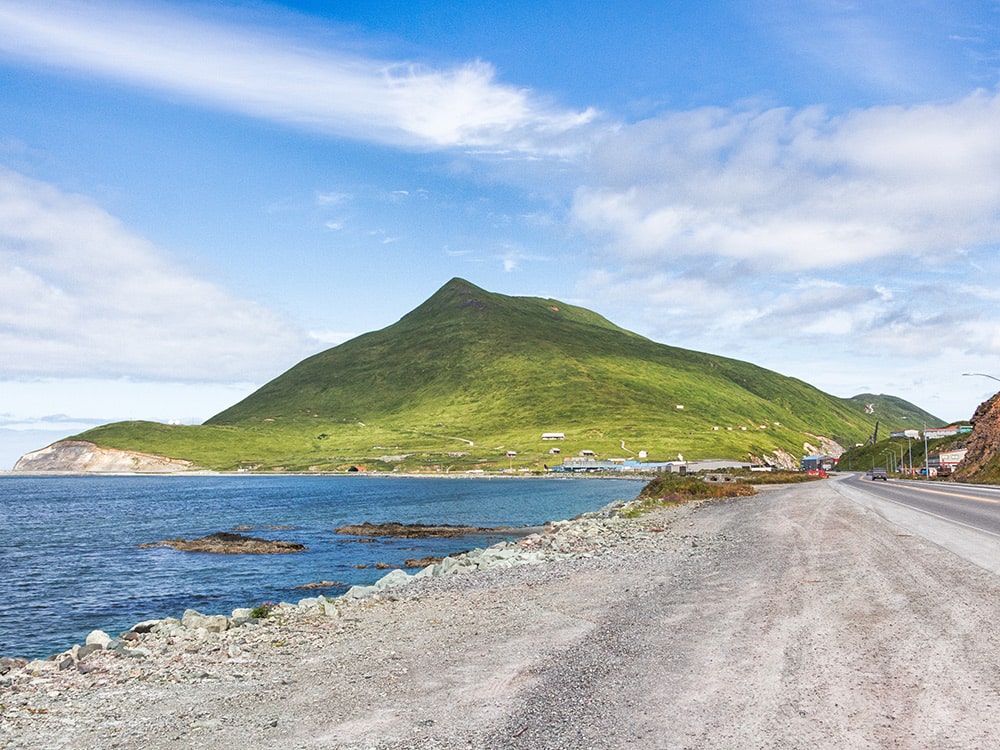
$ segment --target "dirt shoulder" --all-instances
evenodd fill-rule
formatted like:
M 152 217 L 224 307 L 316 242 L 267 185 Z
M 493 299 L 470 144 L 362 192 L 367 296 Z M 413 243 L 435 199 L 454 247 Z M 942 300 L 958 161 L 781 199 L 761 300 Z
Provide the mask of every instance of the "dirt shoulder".
M 88 675 L 45 675 L 0 689 L 0 746 L 7 748 L 474 748 L 988 748 L 1000 738 L 1000 638 L 1000 579 L 897 527 L 840 495 L 828 481 L 765 491 L 754 497 L 669 510 L 641 520 L 610 522 L 604 532 L 611 547 L 591 557 L 419 581 L 374 599 L 350 603 L 335 617 L 301 617 L 262 625 L 220 641 L 135 659 L 108 654 Z

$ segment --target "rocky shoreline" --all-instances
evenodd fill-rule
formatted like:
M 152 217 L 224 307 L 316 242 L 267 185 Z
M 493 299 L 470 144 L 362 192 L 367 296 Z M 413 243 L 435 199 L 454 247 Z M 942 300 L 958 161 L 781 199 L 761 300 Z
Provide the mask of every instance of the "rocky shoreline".
M 997 746 L 1000 646 L 994 634 L 1000 615 L 1000 579 L 889 521 L 845 494 L 836 479 L 801 485 L 765 487 L 755 496 L 661 507 L 635 518 L 626 507 L 551 525 L 535 537 L 461 555 L 417 577 L 394 572 L 381 584 L 334 599 L 318 597 L 220 616 L 189 612 L 177 620 L 150 620 L 114 639 L 97 634 L 73 653 L 10 668 L 0 680 L 0 749 L 5 750 L 243 750 L 251 746 L 304 750 L 544 750 L 784 747 L 985 750 Z
M 182 617 L 143 621 L 115 637 L 96 629 L 82 643 L 42 660 L 0 657 L 0 726 L 6 728 L 20 720 L 34 720 L 50 712 L 44 696 L 53 697 L 68 689 L 92 688 L 125 679 L 172 681 L 201 678 L 211 674 L 209 667 L 214 660 L 231 660 L 260 644 L 282 639 L 288 632 L 343 620 L 352 609 L 367 602 L 396 598 L 401 587 L 413 582 L 489 570 L 593 556 L 611 548 L 635 523 L 622 516 L 638 501 L 619 501 L 571 520 L 556 521 L 516 541 L 507 541 L 444 558 L 411 574 L 395 568 L 370 586 L 353 586 L 340 597 L 310 596 L 293 603 L 287 602 L 237 609 L 228 615 L 187 610 Z M 178 662 L 203 665 L 186 675 L 176 669 Z M 193 660 L 195 653 L 208 657 Z

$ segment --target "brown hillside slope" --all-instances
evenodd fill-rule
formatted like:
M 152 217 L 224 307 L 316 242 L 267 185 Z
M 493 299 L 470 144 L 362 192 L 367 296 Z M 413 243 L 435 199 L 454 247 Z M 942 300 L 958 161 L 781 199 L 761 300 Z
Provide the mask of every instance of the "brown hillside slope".
M 1000 484 L 1000 392 L 978 406 L 972 419 L 973 431 L 968 441 L 968 452 L 954 474 L 954 480 L 967 482 Z

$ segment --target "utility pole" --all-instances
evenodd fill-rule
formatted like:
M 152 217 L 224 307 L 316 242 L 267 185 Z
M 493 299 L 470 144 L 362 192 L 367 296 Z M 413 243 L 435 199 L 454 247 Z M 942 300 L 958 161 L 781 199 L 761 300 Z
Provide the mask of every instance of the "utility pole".
M 930 476 L 929 471 L 928 448 L 928 444 L 926 432 L 926 423 L 924 423 L 923 428 L 924 454 L 924 464 L 925 472 L 924 474 L 926 479 L 929 480 Z

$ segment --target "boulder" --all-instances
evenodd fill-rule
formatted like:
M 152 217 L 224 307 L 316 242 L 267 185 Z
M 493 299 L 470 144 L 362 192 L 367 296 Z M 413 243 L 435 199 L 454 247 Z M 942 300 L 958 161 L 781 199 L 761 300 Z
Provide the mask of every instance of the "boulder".
M 27 673 L 36 676 L 48 673 L 59 671 L 59 665 L 53 660 L 33 660 L 27 664 L 24 668 Z
M 218 633 L 227 630 L 229 626 L 229 619 L 224 615 L 204 615 L 194 609 L 189 609 L 185 611 L 181 621 L 184 627 L 190 630 L 194 630 L 203 629 L 208 632 Z
M 99 630 L 92 630 L 85 639 L 85 645 L 92 646 L 97 646 L 102 649 L 107 649 L 113 640 L 106 632 Z
M 95 643 L 91 643 L 83 646 L 76 647 L 75 656 L 78 661 L 82 661 L 88 657 L 92 653 L 103 650 L 103 647 Z
M 167 636 L 176 634 L 179 630 L 183 629 L 183 625 L 180 619 L 174 618 L 164 618 L 157 623 L 153 628 L 151 632 L 161 635 L 165 635 Z
M 379 591 L 398 587 L 406 584 L 411 580 L 411 576 L 402 570 L 398 569 L 392 571 L 375 582 L 374 587 Z
M 15 669 L 20 669 L 26 666 L 27 660 L 21 658 L 9 657 L 0 657 L 0 675 L 3 675 Z
M 239 627 L 254 619 L 252 614 L 253 610 L 250 608 L 238 608 L 233 610 L 230 619 L 230 627 Z

